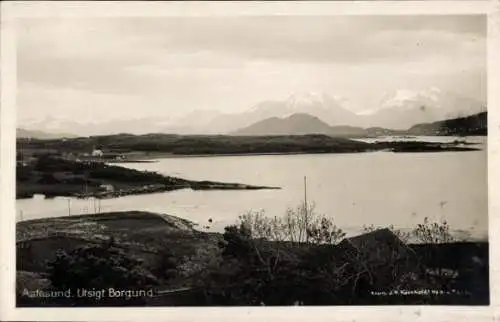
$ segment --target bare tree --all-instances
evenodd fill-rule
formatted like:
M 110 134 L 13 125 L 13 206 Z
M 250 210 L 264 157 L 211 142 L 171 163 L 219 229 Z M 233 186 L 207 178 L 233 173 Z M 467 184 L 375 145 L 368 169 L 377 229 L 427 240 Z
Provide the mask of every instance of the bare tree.
M 445 220 L 441 222 L 430 222 L 427 216 L 426 218 L 425 216 L 423 224 L 418 224 L 416 228 L 413 230 L 413 234 L 420 242 L 430 244 L 447 243 L 455 241 L 455 239 L 450 232 L 450 228 L 448 224 Z
M 251 211 L 239 217 L 240 225 L 246 227 L 250 231 L 253 238 L 274 241 L 287 241 L 293 244 L 303 243 L 324 244 L 335 244 L 345 237 L 345 233 L 335 225 L 333 217 L 327 216 L 316 212 L 314 203 L 306 204 L 305 202 L 294 208 L 288 208 L 284 216 L 280 217 L 267 217 L 263 211 L 253 212 Z

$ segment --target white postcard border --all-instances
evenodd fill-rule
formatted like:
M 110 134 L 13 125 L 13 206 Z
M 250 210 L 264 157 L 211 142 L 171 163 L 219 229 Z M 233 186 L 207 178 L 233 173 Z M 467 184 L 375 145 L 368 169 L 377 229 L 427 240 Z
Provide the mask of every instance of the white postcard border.
M 355 321 L 362 320 L 385 321 L 491 321 L 498 316 L 497 306 L 500 300 L 500 248 L 492 246 L 500 244 L 500 166 L 500 45 L 500 1 L 480 1 L 350 1 L 244 2 L 131 2 L 85 1 L 51 2 L 35 1 L 3 2 L 1 10 L 1 85 L 0 144 L 1 150 L 0 167 L 1 197 L 0 236 L 1 240 L 0 267 L 0 319 L 7 321 L 121 321 L 154 320 L 176 321 L 211 320 L 215 321 L 236 320 L 295 321 L 316 320 Z M 488 137 L 489 226 L 491 305 L 487 307 L 427 306 L 330 307 L 220 308 L 15 308 L 15 171 L 15 148 L 16 66 L 15 19 L 31 17 L 86 17 L 157 16 L 268 15 L 412 15 L 417 14 L 447 15 L 452 14 L 488 14 Z

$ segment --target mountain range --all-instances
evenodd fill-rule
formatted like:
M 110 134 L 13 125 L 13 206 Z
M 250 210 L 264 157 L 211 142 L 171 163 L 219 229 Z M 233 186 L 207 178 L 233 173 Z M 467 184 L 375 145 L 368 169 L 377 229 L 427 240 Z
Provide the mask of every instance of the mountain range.
M 249 126 L 231 133 L 234 135 L 241 136 L 293 135 L 316 134 L 321 134 L 338 137 L 372 137 L 388 135 L 487 135 L 487 112 L 482 112 L 470 116 L 443 120 L 430 123 L 423 123 L 415 125 L 405 130 L 389 129 L 378 127 L 373 127 L 367 128 L 348 126 L 331 126 L 314 116 L 307 114 L 294 114 L 288 117 L 282 118 L 273 117 L 255 123 Z
M 424 90 L 399 90 L 385 95 L 379 104 L 372 109 L 368 109 L 362 112 L 355 113 L 345 107 L 346 103 L 344 99 L 321 93 L 295 93 L 282 100 L 269 100 L 258 103 L 246 110 L 238 113 L 223 113 L 214 109 L 210 110 L 195 110 L 176 118 L 158 116 L 141 118 L 119 119 L 102 122 L 84 123 L 50 116 L 43 119 L 19 124 L 23 129 L 43 131 L 49 133 L 73 133 L 78 136 L 103 135 L 118 133 L 144 134 L 149 133 L 204 134 L 227 134 L 241 131 L 256 123 L 263 121 L 270 122 L 274 125 L 280 122 L 278 119 L 286 118 L 296 114 L 306 114 L 321 120 L 324 124 L 317 124 L 315 131 L 322 131 L 326 126 L 341 126 L 348 131 L 371 127 L 388 128 L 402 130 L 421 123 L 429 123 L 447 119 L 475 114 L 486 110 L 483 103 L 473 100 L 454 93 L 446 92 L 436 88 L 431 88 Z M 305 131 L 306 127 L 298 132 Z
M 331 126 L 314 116 L 302 113 L 297 113 L 287 117 L 282 118 L 272 117 L 255 123 L 245 128 L 235 131 L 230 135 L 242 136 L 296 135 L 317 134 L 327 135 L 333 137 L 342 137 L 346 138 L 367 137 L 387 136 L 396 135 L 432 136 L 439 135 L 487 135 L 487 111 L 469 116 L 450 119 L 428 123 L 423 123 L 415 125 L 405 130 L 390 129 L 379 127 L 374 127 L 366 128 L 350 126 Z M 74 135 L 52 134 L 40 131 L 30 131 L 17 128 L 17 138 L 55 139 L 68 138 L 74 138 Z
M 378 109 L 365 112 L 360 116 L 365 117 L 363 125 L 372 125 L 398 129 L 405 129 L 419 123 L 426 123 L 466 116 L 486 111 L 485 105 L 475 100 L 453 93 L 441 91 L 439 88 L 429 88 L 431 89 L 416 91 L 404 90 L 400 90 L 385 96 L 382 100 Z
M 232 133 L 234 135 L 256 136 L 265 135 L 294 135 L 317 134 L 322 134 L 340 136 L 355 136 L 362 135 L 366 132 L 363 128 L 350 126 L 331 126 L 317 117 L 309 114 L 301 113 L 297 113 L 284 118 L 272 117 L 255 123 L 247 127 L 238 130 Z
M 78 136 L 72 134 L 54 133 L 50 133 L 42 131 L 34 130 L 28 130 L 20 128 L 16 128 L 16 137 L 19 138 L 25 138 L 46 139 L 55 139 L 70 138 L 74 138 Z

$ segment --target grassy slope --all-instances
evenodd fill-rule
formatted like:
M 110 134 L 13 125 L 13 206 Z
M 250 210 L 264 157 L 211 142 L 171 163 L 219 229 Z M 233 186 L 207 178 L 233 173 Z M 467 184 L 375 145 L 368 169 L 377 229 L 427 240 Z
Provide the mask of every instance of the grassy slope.
M 17 270 L 35 272 L 43 275 L 46 271 L 46 262 L 55 259 L 56 250 L 62 249 L 68 252 L 84 245 L 99 244 L 107 241 L 112 237 L 117 247 L 125 250 L 131 256 L 142 258 L 147 266 L 153 267 L 160 258 L 162 251 L 167 248 L 180 259 L 191 256 L 201 249 L 216 246 L 220 236 L 201 232 L 194 229 L 194 223 L 174 216 L 136 211 L 127 212 L 118 212 L 32 220 L 20 222 L 16 224 L 16 237 L 18 248 L 18 255 Z M 35 250 L 29 253 L 23 252 L 23 245 L 34 243 Z

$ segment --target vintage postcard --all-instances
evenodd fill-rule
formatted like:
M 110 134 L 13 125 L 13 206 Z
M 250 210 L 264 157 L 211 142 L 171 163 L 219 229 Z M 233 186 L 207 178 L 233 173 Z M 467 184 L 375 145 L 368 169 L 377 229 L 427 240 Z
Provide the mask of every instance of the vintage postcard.
M 81 2 L 11 3 L 2 14 L 2 223 L 3 260 L 1 277 L 12 281 L 2 293 L 10 297 L 1 307 L 9 310 L 8 319 L 76 319 L 76 313 L 108 308 L 110 316 L 87 315 L 79 320 L 129 320 L 143 308 L 175 308 L 184 319 L 207 318 L 217 307 L 254 313 L 253 318 L 272 312 L 285 318 L 305 318 L 309 308 L 327 316 L 342 308 L 351 320 L 373 315 L 370 310 L 400 313 L 399 319 L 427 317 L 453 319 L 433 313 L 459 306 L 461 317 L 492 319 L 494 311 L 494 230 L 492 148 L 499 130 L 494 114 L 495 97 L 491 38 L 495 31 L 494 2 L 435 2 L 377 3 L 377 9 L 368 3 L 279 3 Z

